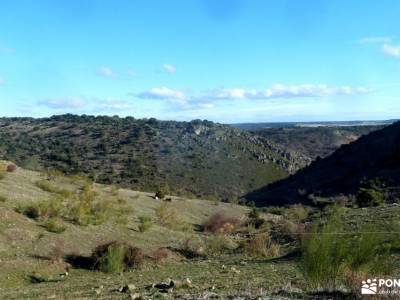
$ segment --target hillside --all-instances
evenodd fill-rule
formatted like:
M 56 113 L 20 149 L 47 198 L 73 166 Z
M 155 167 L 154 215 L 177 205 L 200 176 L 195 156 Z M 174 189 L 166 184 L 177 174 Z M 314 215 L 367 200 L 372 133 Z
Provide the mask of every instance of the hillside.
M 301 170 L 294 175 L 288 178 L 265 187 L 248 195 L 249 198 L 257 202 L 258 205 L 283 204 L 300 202 L 305 203 L 311 203 L 310 196 L 333 197 L 342 194 L 355 194 L 358 190 L 362 182 L 379 178 L 388 186 L 396 187 L 400 186 L 400 121 L 385 128 L 371 133 L 350 144 L 341 146 L 341 148 L 326 158 L 317 160 L 308 167 Z
M 168 196 L 169 200 L 155 199 L 154 194 L 122 189 L 109 185 L 95 184 L 83 176 L 65 176 L 53 173 L 40 173 L 19 168 L 11 172 L 4 172 L 4 162 L 0 161 L 0 299 L 186 299 L 282 299 L 354 299 L 359 292 L 359 281 L 355 282 L 346 289 L 341 289 L 332 294 L 330 290 L 315 290 L 304 275 L 299 255 L 298 229 L 325 216 L 310 208 L 295 206 L 274 211 L 258 212 L 256 219 L 263 224 L 257 229 L 249 224 L 253 220 L 248 207 L 212 201 Z M 377 208 L 353 209 L 345 210 L 343 216 L 345 227 L 351 235 L 357 235 L 360 228 L 373 225 L 380 230 L 393 231 L 392 222 L 398 221 L 400 205 L 386 205 Z M 137 248 L 142 254 L 136 258 L 134 268 L 122 272 L 115 270 L 98 270 L 93 267 L 91 257 L 94 249 L 111 241 L 124 242 Z M 220 229 L 231 223 L 222 223 L 238 221 L 231 231 L 207 232 L 201 224 L 218 214 Z M 391 273 L 383 273 L 394 277 L 399 271 L 398 251 L 390 257 Z M 151 226 L 141 229 L 146 217 Z M 350 294 L 348 289 L 356 287 L 355 294 Z M 393 237 L 398 242 L 398 234 Z M 36 208 L 39 214 L 33 214 Z
M 62 115 L 44 119 L 22 118 L 0 118 L 0 157 L 17 162 L 21 166 L 36 170 L 50 169 L 54 168 L 67 174 L 86 173 L 100 183 L 111 183 L 137 190 L 152 191 L 163 185 L 169 186 L 173 194 L 231 200 L 276 180 L 283 178 L 309 163 L 308 158 L 293 151 L 288 151 L 267 139 L 224 125 L 198 120 L 190 122 L 159 121 L 155 119 L 146 119 L 140 120 L 131 118 L 79 116 L 73 115 Z
M 282 145 L 289 149 L 299 152 L 313 159 L 319 157 L 323 158 L 331 154 L 341 146 L 341 145 L 350 143 L 358 139 L 360 136 L 365 135 L 373 131 L 384 128 L 384 125 L 364 125 L 362 126 L 329 126 L 307 127 L 296 127 L 298 126 L 275 128 L 266 128 L 253 131 L 253 133 L 264 137 L 274 142 Z

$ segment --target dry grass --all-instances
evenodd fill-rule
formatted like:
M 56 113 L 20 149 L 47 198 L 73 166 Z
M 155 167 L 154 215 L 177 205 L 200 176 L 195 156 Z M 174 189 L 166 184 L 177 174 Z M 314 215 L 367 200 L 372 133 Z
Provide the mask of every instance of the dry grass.
M 253 257 L 275 257 L 279 256 L 281 252 L 279 244 L 273 242 L 268 233 L 256 233 L 249 238 L 245 243 L 244 248 L 244 252 L 246 256 Z

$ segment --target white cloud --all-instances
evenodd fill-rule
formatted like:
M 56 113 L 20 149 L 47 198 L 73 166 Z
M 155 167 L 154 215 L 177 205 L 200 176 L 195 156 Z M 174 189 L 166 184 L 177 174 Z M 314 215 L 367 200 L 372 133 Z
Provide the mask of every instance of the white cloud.
M 101 66 L 96 70 L 96 74 L 103 77 L 112 78 L 116 77 L 118 75 L 110 68 L 105 66 Z
M 395 57 L 400 57 L 400 45 L 384 44 L 382 46 L 382 50 L 384 54 Z
M 369 89 L 362 87 L 350 87 L 348 86 L 332 87 L 325 85 L 315 85 L 311 84 L 295 85 L 286 85 L 276 84 L 269 88 L 265 89 L 244 89 L 240 88 L 222 89 L 215 89 L 203 96 L 210 99 L 223 99 L 227 100 L 242 99 L 258 99 L 289 98 L 303 98 L 318 97 L 340 95 L 351 95 L 368 93 Z
M 168 64 L 164 64 L 163 67 L 163 71 L 167 73 L 172 74 L 176 72 L 176 67 L 172 65 Z
M 392 40 L 392 38 L 387 36 L 375 36 L 371 37 L 367 37 L 359 39 L 358 42 L 362 44 L 377 44 L 390 43 Z
M 106 99 L 98 102 L 98 108 L 103 111 L 112 110 L 116 111 L 117 110 L 124 110 L 129 109 L 131 108 L 131 104 L 126 101 L 121 100 L 113 98 L 108 98 Z
M 156 87 L 138 94 L 137 96 L 142 99 L 148 99 L 169 100 L 185 100 L 186 98 L 185 94 L 181 91 L 172 89 L 165 87 Z
M 0 53 L 3 54 L 11 54 L 15 53 L 15 49 L 11 48 L 1 45 L 0 46 Z
M 87 103 L 82 99 L 78 97 L 65 97 L 63 98 L 52 98 L 43 100 L 39 102 L 39 105 L 42 105 L 48 107 L 52 109 L 78 109 L 84 107 Z
M 1 77 L 0 79 L 0 87 L 2 84 L 3 86 L 5 82 Z

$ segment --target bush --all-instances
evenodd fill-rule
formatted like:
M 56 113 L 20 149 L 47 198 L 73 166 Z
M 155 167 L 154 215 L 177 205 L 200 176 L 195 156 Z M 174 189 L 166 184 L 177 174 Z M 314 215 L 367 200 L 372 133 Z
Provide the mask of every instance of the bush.
M 15 164 L 11 163 L 7 165 L 6 170 L 8 172 L 15 172 L 17 170 L 17 166 Z
M 221 235 L 216 235 L 207 240 L 206 250 L 209 255 L 219 255 L 229 251 L 235 249 L 239 246 L 238 245 L 228 237 L 220 234 Z
M 168 249 L 164 248 L 159 248 L 152 253 L 152 257 L 156 264 L 160 264 L 164 263 L 164 262 L 168 257 L 170 253 Z
M 17 212 L 18 211 L 22 213 L 29 218 L 34 219 L 35 219 L 39 218 L 40 214 L 39 208 L 37 206 L 31 205 L 24 208 L 22 207 L 17 208 Z
M 99 259 L 99 269 L 104 272 L 107 273 L 122 273 L 125 269 L 124 262 L 125 252 L 125 248 L 120 244 L 114 243 L 116 244 L 111 244 L 106 247 L 106 252 L 101 255 Z
M 109 243 L 103 244 L 96 247 L 92 254 L 93 264 L 93 268 L 100 270 L 107 273 L 121 273 L 124 271 L 132 269 L 141 267 L 144 261 L 144 256 L 143 252 L 140 248 L 134 247 L 124 243 L 114 241 Z
M 140 224 L 139 224 L 138 228 L 140 232 L 144 232 L 150 229 L 152 226 L 151 218 L 147 216 L 140 216 L 139 219 Z
M 190 231 L 191 229 L 191 225 L 184 220 L 183 219 L 179 214 L 178 210 L 172 206 L 172 204 L 164 202 L 160 204 L 160 206 L 156 208 L 156 215 L 160 223 L 168 228 L 173 230 Z
M 16 212 L 22 213 L 29 218 L 33 219 L 44 218 L 50 218 L 59 216 L 61 208 L 61 202 L 59 199 L 55 198 L 53 199 L 45 200 L 26 206 L 20 206 L 16 208 Z
M 55 233 L 61 233 L 65 231 L 66 229 L 66 227 L 64 226 L 59 222 L 54 219 L 49 219 L 43 224 L 47 231 Z
M 7 197 L 0 195 L 0 202 L 6 202 L 7 201 Z
M 191 237 L 187 237 L 183 242 L 183 244 L 180 248 L 179 251 L 183 256 L 184 254 L 185 258 L 189 259 L 206 256 L 206 246 L 204 242 L 201 238 L 194 236 L 189 236 Z
M 268 233 L 257 233 L 250 237 L 246 242 L 244 246 L 244 251 L 245 255 L 252 257 L 275 257 L 280 255 L 280 245 L 272 241 Z
M 35 185 L 44 191 L 51 193 L 55 193 L 60 195 L 66 198 L 72 196 L 72 192 L 69 192 L 71 191 L 65 189 L 61 189 L 53 185 L 50 181 L 46 180 L 40 180 L 36 182 L 35 181 Z
M 126 248 L 124 260 L 125 268 L 126 270 L 135 269 L 140 269 L 144 262 L 144 255 L 143 251 L 139 248 L 126 245 Z
M 372 188 L 360 188 L 359 192 L 357 194 L 356 201 L 358 206 L 361 207 L 379 206 L 383 204 L 385 200 L 385 197 L 382 191 Z
M 345 274 L 349 272 L 353 272 L 362 270 L 367 273 L 377 273 L 382 270 L 381 266 L 387 266 L 388 256 L 389 252 L 387 246 L 376 231 L 370 228 L 364 228 L 361 233 L 345 233 L 343 225 L 340 219 L 340 212 L 336 210 L 329 218 L 326 223 L 315 226 L 311 233 L 303 239 L 301 266 L 303 272 L 310 287 L 314 289 L 335 290 L 339 286 L 346 283 Z
M 204 231 L 215 234 L 228 234 L 233 232 L 237 227 L 240 223 L 239 219 L 235 217 L 225 215 L 224 213 L 218 212 L 213 215 L 207 220 L 203 223 Z
M 289 219 L 296 223 L 299 223 L 303 221 L 307 218 L 309 213 L 309 209 L 304 206 L 300 204 L 296 204 L 289 207 L 286 211 L 285 216 Z
M 248 217 L 251 219 L 256 219 L 260 218 L 260 210 L 258 208 L 254 207 L 253 207 L 251 211 L 248 213 Z

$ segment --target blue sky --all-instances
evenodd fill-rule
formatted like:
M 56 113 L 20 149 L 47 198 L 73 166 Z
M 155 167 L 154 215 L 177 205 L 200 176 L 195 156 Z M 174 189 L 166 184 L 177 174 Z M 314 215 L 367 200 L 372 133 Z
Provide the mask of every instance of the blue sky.
M 162 119 L 189 120 L 199 118 L 223 122 L 298 121 L 374 119 L 400 118 L 400 2 L 396 0 L 324 0 L 125 0 L 2 0 L 0 4 L 0 90 L 1 116 L 47 116 L 64 113 L 150 117 Z

